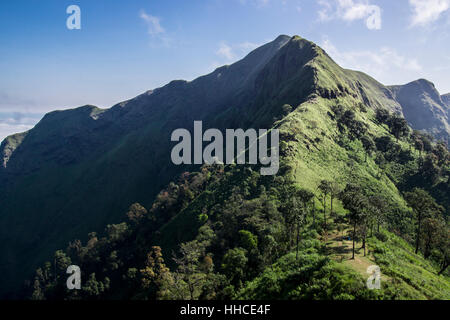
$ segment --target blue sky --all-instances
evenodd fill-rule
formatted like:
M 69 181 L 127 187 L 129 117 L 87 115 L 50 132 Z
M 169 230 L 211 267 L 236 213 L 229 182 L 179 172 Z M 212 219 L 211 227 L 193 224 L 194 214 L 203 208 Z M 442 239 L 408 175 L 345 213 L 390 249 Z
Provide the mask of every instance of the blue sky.
M 3 0 L 0 4 L 0 141 L 8 134 L 29 129 L 45 112 L 88 104 L 106 107 L 135 96 L 147 90 L 161 86 L 174 79 L 190 80 L 212 71 L 218 66 L 233 63 L 259 45 L 272 40 L 281 34 L 299 35 L 320 44 L 341 66 L 366 72 L 385 84 L 403 84 L 419 78 L 426 78 L 433 82 L 442 94 L 450 91 L 450 0 L 192 0 L 186 1 L 120 0 Z M 67 15 L 66 10 L 69 5 L 78 5 L 81 10 L 81 30 L 68 30 L 66 26 Z

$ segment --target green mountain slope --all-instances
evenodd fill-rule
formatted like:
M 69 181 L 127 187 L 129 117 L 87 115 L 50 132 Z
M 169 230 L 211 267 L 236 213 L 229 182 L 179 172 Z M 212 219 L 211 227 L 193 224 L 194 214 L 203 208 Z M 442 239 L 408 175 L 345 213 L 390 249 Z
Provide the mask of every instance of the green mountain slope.
M 24 134 L 11 137 L 3 140 L 0 150 L 4 164 L 0 167 L 0 231 L 2 257 L 0 267 L 7 280 L 2 287 L 3 292 L 19 285 L 31 271 L 62 243 L 84 235 L 90 230 L 103 228 L 107 223 L 116 222 L 130 203 L 138 201 L 150 206 L 153 196 L 175 175 L 183 170 L 170 164 L 170 134 L 176 128 L 191 128 L 194 120 L 203 119 L 206 127 L 209 123 L 215 127 L 221 127 L 233 121 L 242 126 L 259 126 L 258 119 L 250 118 L 251 108 L 256 108 L 253 99 L 263 94 L 255 85 L 256 79 L 268 62 L 290 38 L 282 35 L 273 42 L 254 51 L 243 60 L 233 65 L 217 69 L 214 73 L 191 82 L 175 81 L 162 88 L 147 92 L 131 100 L 119 104 L 107 110 L 100 110 L 92 106 L 88 106 L 72 110 L 52 112 L 44 117 L 35 128 Z M 241 109 L 249 113 L 246 120 Z M 241 117 L 233 117 L 238 111 Z
M 385 299 L 418 300 L 437 299 L 446 300 L 450 299 L 450 279 L 437 276 L 433 266 L 422 257 L 414 254 L 413 249 L 405 241 L 390 233 L 383 232 L 388 241 L 381 241 L 375 237 L 371 238 L 368 246 L 372 253 L 367 259 L 361 256 L 357 257 L 358 264 L 363 259 L 368 260 L 363 269 L 356 264 L 348 264 L 347 261 L 341 262 L 335 258 L 321 255 L 317 247 L 309 247 L 305 245 L 301 253 L 300 263 L 296 261 L 293 253 L 284 256 L 268 268 L 259 276 L 250 282 L 239 292 L 238 297 L 242 299 L 326 299 Z M 367 275 L 366 268 L 371 265 L 379 265 L 381 269 L 381 290 L 369 290 L 366 286 Z
M 103 251 L 106 260 L 119 253 L 128 256 L 111 276 L 116 290 L 106 294 L 110 297 L 116 295 L 129 266 L 141 266 L 151 246 L 158 245 L 166 252 L 176 251 L 181 243 L 195 239 L 204 220 L 198 216 L 205 210 L 213 223 L 224 223 L 219 207 L 225 207 L 232 197 L 244 197 L 248 214 L 241 217 L 258 236 L 259 242 L 272 240 L 266 236 L 279 240 L 281 251 L 288 252 L 282 234 L 281 204 L 284 190 L 276 190 L 288 182 L 316 192 L 321 179 L 334 180 L 342 188 L 351 181 L 360 181 L 373 194 L 382 194 L 402 212 L 408 211 L 406 204 L 396 186 L 399 180 L 417 168 L 418 152 L 412 154 L 406 164 L 400 168 L 392 160 L 386 167 L 370 156 L 366 163 L 363 146 L 359 139 L 365 133 L 374 139 L 392 135 L 387 126 L 375 120 L 375 109 L 386 109 L 392 112 L 402 112 L 397 91 L 386 87 L 363 73 L 342 69 L 317 45 L 299 37 L 280 36 L 274 41 L 255 50 L 242 60 L 191 82 L 176 81 L 105 110 L 90 106 L 47 114 L 30 132 L 9 137 L 1 143 L 0 190 L 0 270 L 6 279 L 0 292 L 5 294 L 18 288 L 56 250 L 62 248 L 73 239 L 89 240 L 90 244 L 78 250 L 87 251 L 86 262 L 93 271 L 98 269 L 95 250 Z M 165 189 L 168 194 L 175 193 L 177 201 L 163 209 L 156 205 L 154 220 L 133 229 L 127 225 L 117 225 L 109 229 L 107 237 L 96 246 L 97 236 L 87 236 L 90 231 L 103 230 L 106 225 L 120 222 L 130 204 L 138 202 L 150 210 L 159 191 L 183 171 L 193 171 L 199 168 L 173 166 L 170 161 L 170 133 L 177 128 L 192 128 L 194 120 L 203 120 L 204 128 L 280 128 L 282 142 L 282 169 L 279 174 L 282 181 L 267 181 L 234 168 L 224 177 L 220 173 L 211 173 L 214 177 L 212 186 L 203 186 L 205 177 L 195 175 L 188 181 L 199 185 L 188 192 L 178 185 Z M 221 234 L 222 240 L 212 241 L 219 262 L 225 258 L 226 250 L 233 250 L 239 237 L 232 226 L 229 236 L 219 225 L 212 230 Z M 259 215 L 250 209 L 266 194 L 258 189 L 262 185 L 276 189 L 269 192 L 270 200 L 265 199 Z M 257 267 L 260 256 L 250 259 L 255 277 L 264 265 Z M 344 111 L 352 111 L 353 118 L 349 120 L 342 116 Z M 342 204 L 336 201 L 334 209 L 343 214 Z M 275 255 L 264 259 L 270 264 L 279 258 Z M 399 142 L 400 149 L 408 149 L 408 142 Z M 156 199 L 157 203 L 167 201 L 161 193 Z M 130 297 L 137 294 L 130 289 Z M 275 231 L 270 225 L 279 226 Z M 285 105 L 291 105 L 287 113 Z

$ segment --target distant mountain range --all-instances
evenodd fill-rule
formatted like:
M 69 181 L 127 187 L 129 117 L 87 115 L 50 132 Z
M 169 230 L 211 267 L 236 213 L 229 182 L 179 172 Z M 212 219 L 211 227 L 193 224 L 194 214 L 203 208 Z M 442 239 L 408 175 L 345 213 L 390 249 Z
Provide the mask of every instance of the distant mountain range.
M 150 208 L 156 194 L 180 173 L 190 168 L 173 166 L 170 160 L 170 134 L 176 128 L 192 129 L 194 120 L 203 120 L 204 128 L 270 128 L 284 116 L 282 105 L 289 104 L 295 108 L 306 101 L 320 98 L 335 101 L 350 99 L 372 109 L 383 108 L 403 114 L 413 128 L 429 132 L 439 139 L 449 142 L 450 94 L 440 96 L 433 84 L 425 80 L 418 80 L 402 86 L 385 86 L 364 73 L 342 69 L 319 46 L 302 38 L 283 35 L 271 42 L 256 49 L 243 59 L 231 65 L 218 68 L 212 73 L 190 82 L 178 80 L 107 109 L 102 109 L 89 105 L 74 109 L 48 113 L 32 130 L 7 137 L 0 145 L 0 271 L 2 275 L 1 293 L 16 291 L 25 279 L 29 279 L 36 267 L 50 258 L 52 252 L 67 245 L 69 240 L 77 238 L 85 239 L 88 232 L 102 229 L 108 224 L 120 221 L 129 205 L 138 202 Z

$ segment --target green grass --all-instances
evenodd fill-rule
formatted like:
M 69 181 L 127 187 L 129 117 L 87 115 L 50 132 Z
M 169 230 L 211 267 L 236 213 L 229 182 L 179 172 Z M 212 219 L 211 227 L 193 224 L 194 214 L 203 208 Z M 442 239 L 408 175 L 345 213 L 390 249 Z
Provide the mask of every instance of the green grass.
M 292 168 L 292 173 L 295 179 L 301 187 L 315 191 L 321 180 L 337 181 L 343 188 L 350 181 L 358 181 L 368 187 L 372 193 L 382 193 L 393 202 L 398 203 L 402 209 L 406 209 L 406 204 L 392 181 L 384 175 L 380 175 L 380 169 L 375 163 L 373 157 L 368 157 L 367 163 L 364 161 L 365 153 L 359 141 L 348 142 L 348 149 L 342 147 L 337 143 L 338 133 L 336 125 L 327 114 L 331 106 L 343 102 L 343 100 L 333 100 L 318 98 L 312 101 L 302 104 L 279 124 L 280 131 L 295 136 L 295 140 L 287 142 L 291 151 L 284 161 Z M 369 133 L 375 136 L 380 136 L 388 133 L 385 128 L 370 121 L 373 115 L 373 110 L 366 114 L 357 111 L 357 116 L 369 125 Z M 350 98 L 345 101 L 347 106 L 354 106 L 355 102 Z M 336 209 L 341 209 L 341 205 L 336 200 Z
M 414 254 L 414 248 L 404 240 L 388 232 L 384 232 L 387 238 L 387 242 L 383 242 L 374 237 L 369 239 L 369 246 L 373 252 L 373 256 L 376 264 L 380 266 L 382 273 L 392 278 L 398 291 L 408 299 L 435 299 L 450 300 L 450 280 L 446 275 L 437 276 L 438 270 L 430 261 L 426 260 L 420 255 Z
M 297 261 L 295 253 L 291 253 L 282 257 L 259 276 L 252 281 L 248 282 L 242 290 L 238 292 L 236 298 L 240 299 L 261 300 L 268 299 L 291 300 L 302 300 L 306 299 L 323 300 L 341 300 L 368 299 L 376 296 L 366 288 L 364 278 L 349 267 L 338 263 L 330 259 L 321 253 L 322 244 L 318 241 L 310 240 L 304 242 Z
M 318 299 L 335 300 L 344 299 L 348 300 L 357 299 L 425 300 L 436 299 L 446 300 L 450 299 L 450 278 L 443 276 L 438 276 L 437 271 L 431 264 L 420 256 L 413 253 L 413 248 L 400 238 L 384 230 L 388 240 L 384 243 L 374 238 L 370 238 L 368 244 L 369 253 L 367 257 L 363 257 L 362 251 L 358 249 L 355 260 L 351 260 L 351 241 L 340 241 L 334 238 L 325 245 L 328 249 L 324 250 L 325 244 L 315 240 L 308 240 L 303 242 L 298 261 L 294 252 L 282 257 L 259 276 L 246 284 L 236 297 L 240 299 L 270 299 L 274 297 L 278 299 Z M 369 290 L 366 286 L 366 281 L 369 276 L 366 272 L 369 265 L 378 265 L 381 269 L 381 288 L 377 290 Z M 344 253 L 337 254 L 336 249 L 346 249 Z M 344 258 L 340 259 L 341 254 Z

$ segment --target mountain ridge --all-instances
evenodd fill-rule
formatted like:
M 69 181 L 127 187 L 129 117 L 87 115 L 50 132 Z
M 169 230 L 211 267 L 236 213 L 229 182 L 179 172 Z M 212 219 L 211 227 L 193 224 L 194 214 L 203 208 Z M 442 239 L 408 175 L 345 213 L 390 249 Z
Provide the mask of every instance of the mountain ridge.
M 411 124 L 414 129 L 426 131 L 441 140 L 445 141 L 448 145 L 450 141 L 450 130 L 448 108 L 442 99 L 434 84 L 426 79 L 420 79 L 401 86 L 394 86 L 390 87 L 393 92 L 396 99 L 402 106 L 403 113 L 407 121 Z
M 4 254 L 0 261 L 0 270 L 10 281 L 3 290 L 12 290 L 22 280 L 17 274 L 26 276 L 60 246 L 75 238 L 85 238 L 88 233 L 118 221 L 131 203 L 138 202 L 149 208 L 157 193 L 185 168 L 170 164 L 170 133 L 177 128 L 192 129 L 193 121 L 202 119 L 206 128 L 270 128 L 285 116 L 282 106 L 288 104 L 295 110 L 304 103 L 320 100 L 347 100 L 375 109 L 386 108 L 392 112 L 401 112 L 401 106 L 394 98 L 393 91 L 401 95 L 402 88 L 391 90 L 367 75 L 360 72 L 342 69 L 317 45 L 300 37 L 281 36 L 273 41 L 253 51 L 243 59 L 231 65 L 218 68 L 211 73 L 191 81 L 175 80 L 163 87 L 148 91 L 134 98 L 117 104 L 108 109 L 101 109 L 89 105 L 75 109 L 48 113 L 31 131 L 6 138 L 0 146 L 0 200 L 3 205 L 0 209 L 0 249 Z M 11 225 L 22 226 L 19 231 L 10 229 Z M 61 221 L 58 229 L 52 228 L 56 221 Z
M 4 165 L 0 169 L 0 199 L 3 205 L 0 209 L 0 235 L 4 244 L 1 265 L 10 279 L 14 279 L 13 274 L 23 274 L 31 271 L 51 252 L 56 249 L 61 240 L 65 242 L 74 237 L 81 237 L 91 230 L 119 220 L 129 203 L 141 202 L 145 205 L 150 205 L 152 197 L 183 169 L 170 163 L 170 133 L 177 128 L 192 129 L 194 120 L 202 119 L 205 127 L 212 126 L 222 128 L 229 126 L 244 127 L 262 127 L 273 120 L 271 114 L 263 111 L 274 107 L 264 99 L 263 86 L 277 86 L 272 79 L 256 78 L 291 38 L 280 37 L 274 42 L 257 49 L 233 66 L 219 68 L 212 73 L 190 82 L 174 81 L 163 87 L 148 92 L 104 110 L 89 106 L 73 110 L 49 113 L 21 139 L 8 137 L 2 144 L 1 153 Z M 34 229 L 31 235 L 14 231 L 6 226 L 13 224 L 33 225 Z M 64 216 L 64 230 L 49 229 L 48 222 Z M 16 265 L 18 250 L 29 257 L 26 264 Z M 32 214 L 36 209 L 42 213 L 38 216 Z M 15 239 L 12 245 L 7 245 L 11 239 Z M 295 99 L 301 98 L 299 94 L 295 93 Z

